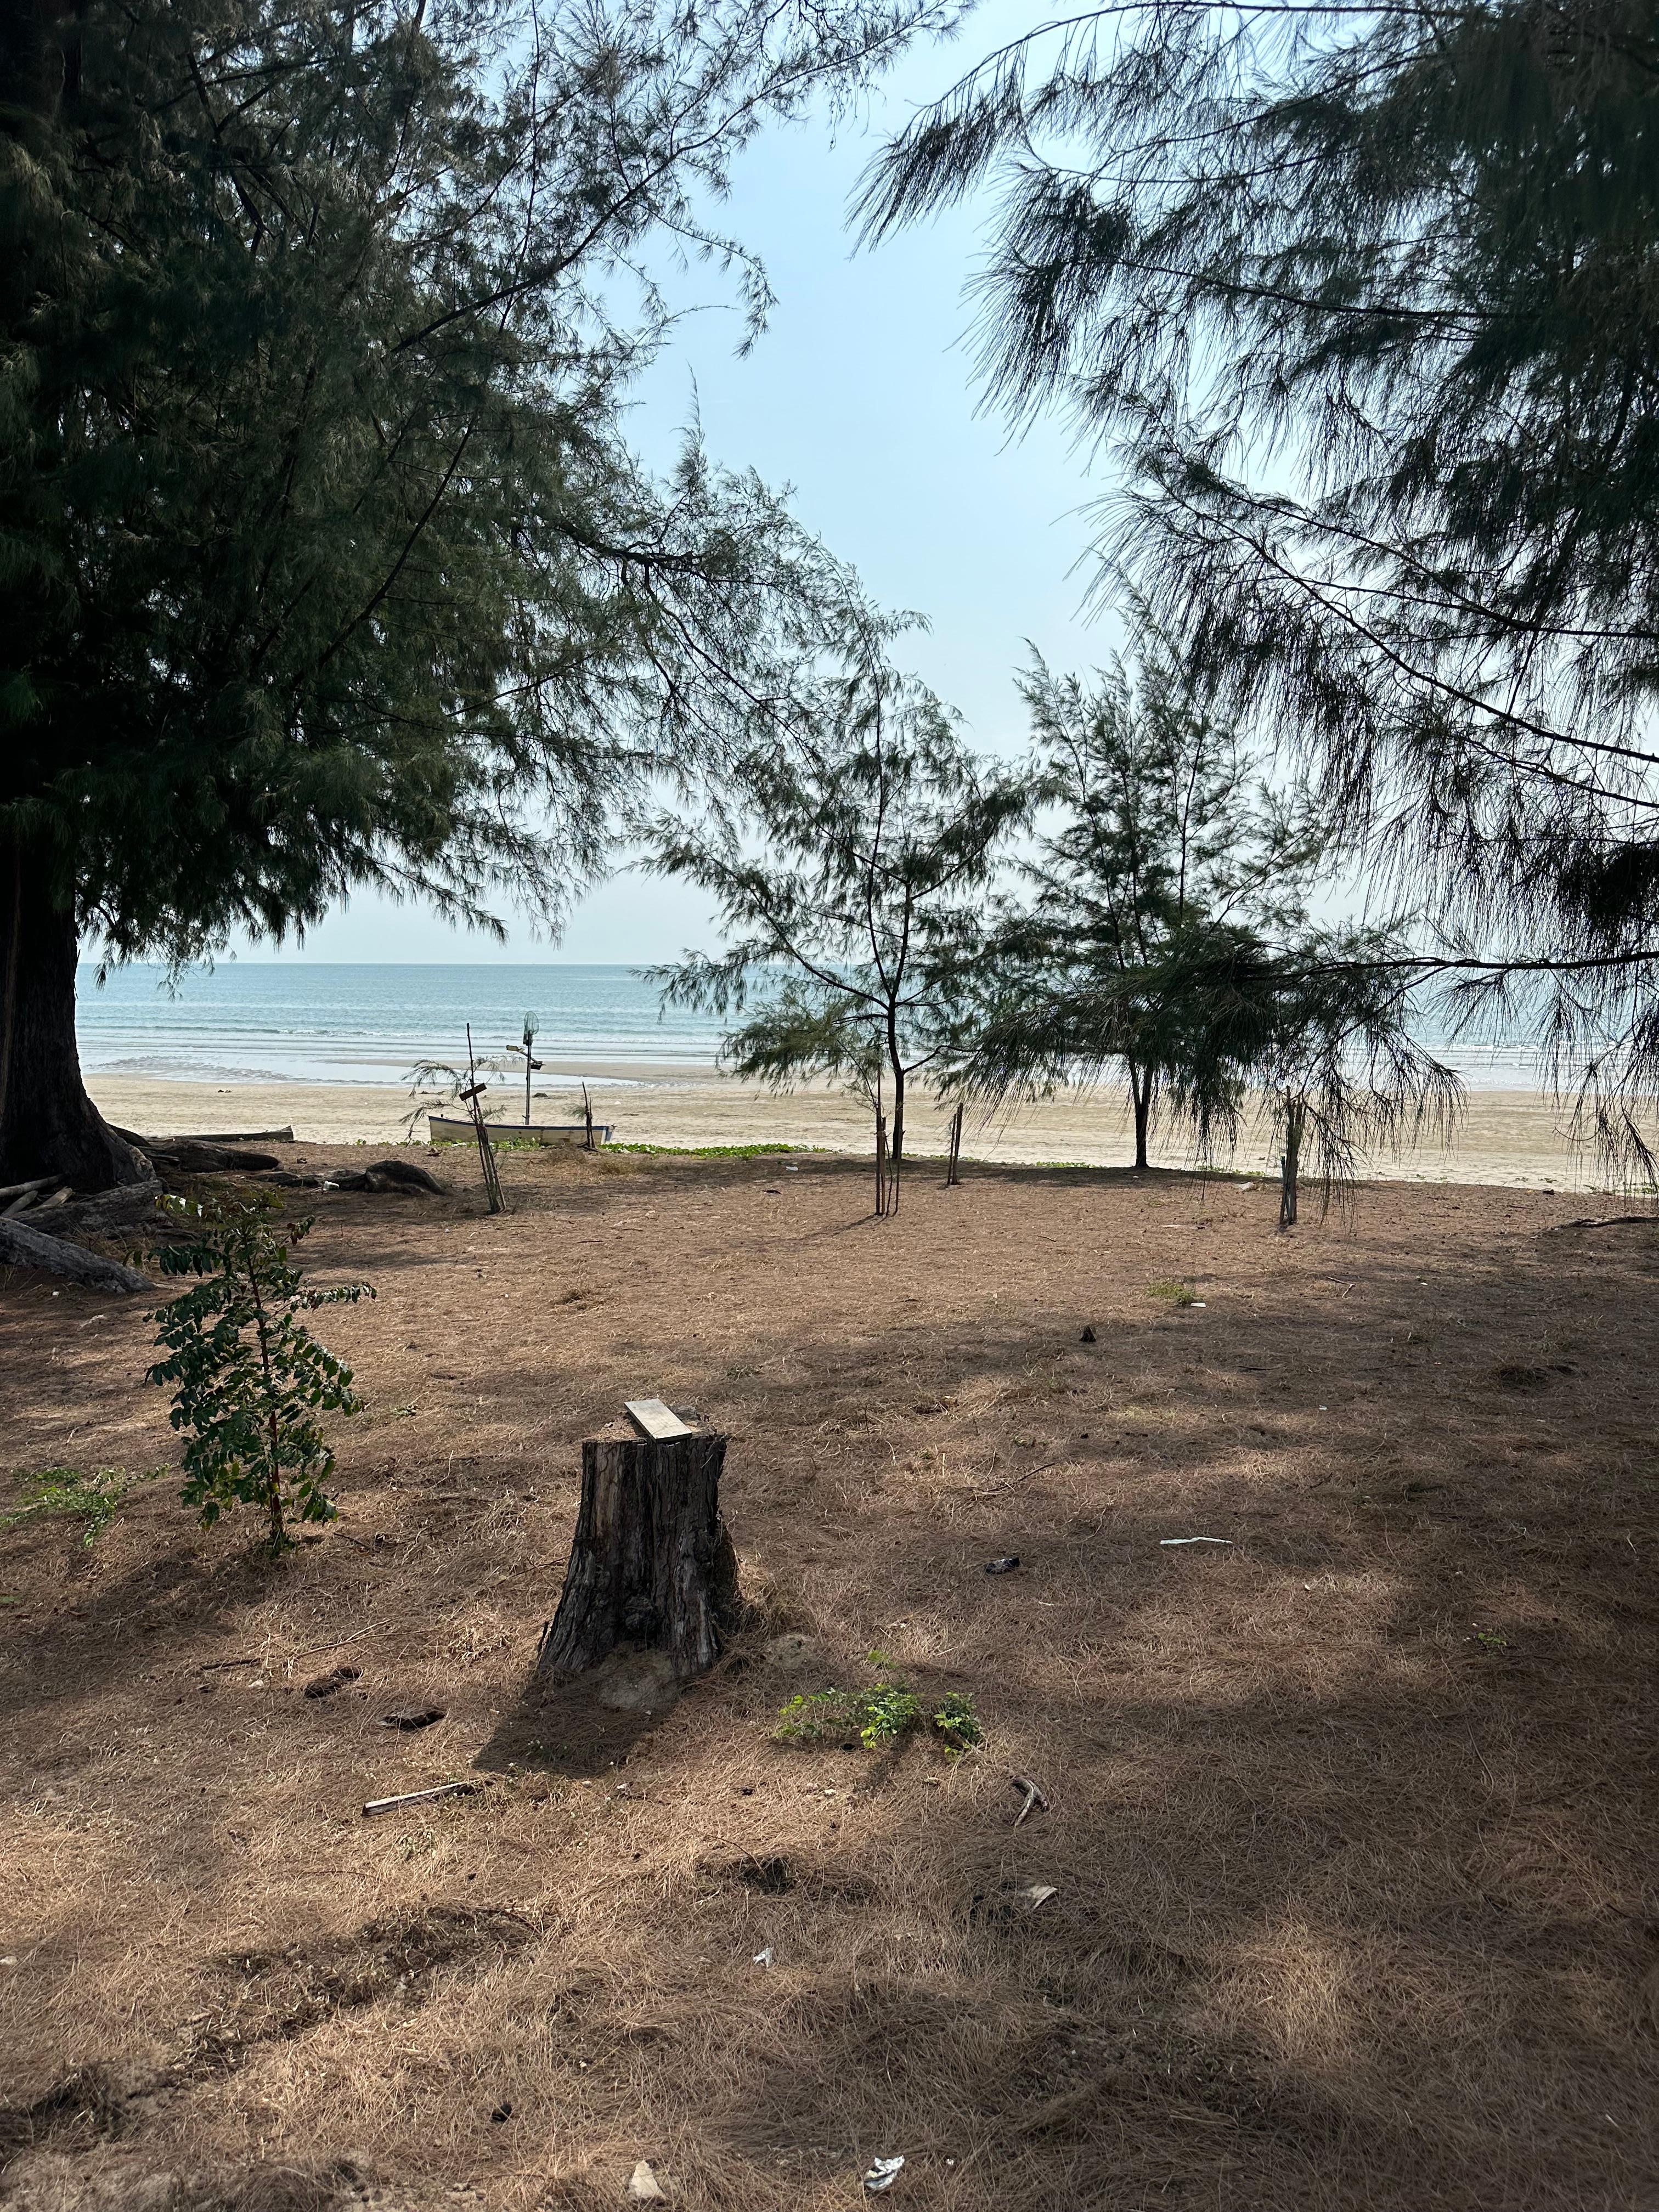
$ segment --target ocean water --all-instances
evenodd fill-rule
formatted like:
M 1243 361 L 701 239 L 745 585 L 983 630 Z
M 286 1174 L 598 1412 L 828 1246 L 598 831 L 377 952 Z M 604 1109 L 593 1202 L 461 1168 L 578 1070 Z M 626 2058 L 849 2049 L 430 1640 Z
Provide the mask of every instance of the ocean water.
M 520 1040 L 526 1012 L 535 1015 L 541 1085 L 580 1076 L 617 1081 L 618 1064 L 644 1060 L 691 1075 L 713 1065 L 722 1029 L 718 1020 L 675 1009 L 661 1016 L 656 991 L 632 967 L 574 964 L 343 964 L 228 961 L 169 981 L 164 969 L 139 963 L 112 971 L 100 987 L 93 967 L 82 964 L 77 990 L 77 1028 L 83 1068 L 155 1079 L 215 1082 L 400 1083 L 419 1061 L 465 1062 L 467 1023 L 479 1058 L 494 1056 Z
M 719 1050 L 721 1023 L 678 1008 L 662 1013 L 656 993 L 635 968 L 599 964 L 344 964 L 230 961 L 169 981 L 162 968 L 137 964 L 113 971 L 100 987 L 90 965 L 82 967 L 77 1028 L 86 1070 L 226 1085 L 241 1082 L 402 1083 L 418 1061 L 464 1062 L 468 1022 L 479 1058 L 492 1058 L 519 1040 L 526 1012 L 536 1017 L 541 1085 L 584 1077 L 606 1083 L 628 1082 L 627 1063 L 648 1063 L 669 1078 L 708 1073 Z M 1439 1054 L 1471 1089 L 1539 1090 L 1545 1082 L 1539 1056 L 1522 1043 L 1444 1043 Z

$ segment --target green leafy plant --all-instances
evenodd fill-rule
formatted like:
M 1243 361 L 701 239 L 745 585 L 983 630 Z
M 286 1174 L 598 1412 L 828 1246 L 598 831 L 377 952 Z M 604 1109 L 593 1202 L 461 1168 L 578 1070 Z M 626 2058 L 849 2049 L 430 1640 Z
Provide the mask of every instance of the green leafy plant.
M 1178 1307 L 1186 1307 L 1195 1304 L 1195 1293 L 1188 1285 L 1175 1281 L 1161 1281 L 1147 1285 L 1147 1293 L 1150 1297 L 1166 1301 Z
M 297 1317 L 302 1312 L 375 1294 L 368 1285 L 355 1283 L 325 1290 L 307 1289 L 289 1254 L 310 1231 L 311 1221 L 279 1224 L 280 1197 L 262 1193 L 254 1200 L 166 1201 L 185 1235 L 153 1255 L 163 1274 L 200 1279 L 147 1317 L 158 1323 L 157 1341 L 170 1355 L 149 1369 L 148 1381 L 173 1389 L 172 1425 L 187 1433 L 182 1502 L 198 1508 L 204 1527 L 237 1504 L 256 1504 L 268 1516 L 269 1548 L 276 1556 L 292 1547 L 288 1521 L 326 1522 L 336 1514 L 325 1489 L 335 1460 L 316 1417 L 325 1413 L 349 1416 L 362 1411 L 349 1368 L 316 1341 Z
M 952 1753 L 959 1753 L 983 1741 L 983 1733 L 970 1696 L 958 1692 L 948 1693 L 931 1713 L 902 1676 L 892 1674 L 886 1655 L 872 1650 L 868 1662 L 878 1672 L 873 1684 L 848 1691 L 836 1688 L 793 1697 L 781 1710 L 775 1733 L 778 1741 L 793 1743 L 860 1743 L 866 1750 L 879 1750 L 926 1727 L 936 1734 Z
M 971 1696 L 962 1692 L 948 1692 L 931 1716 L 932 1725 L 952 1751 L 961 1752 L 974 1747 L 983 1742 L 983 1731 Z
M 10 1529 L 44 1517 L 59 1516 L 83 1522 L 81 1542 L 89 1548 L 109 1527 L 127 1495 L 140 1481 L 152 1480 L 165 1470 L 159 1468 L 135 1476 L 122 1468 L 104 1468 L 86 1471 L 58 1467 L 22 1479 L 21 1486 L 22 1503 L 0 1515 L 0 1529 Z

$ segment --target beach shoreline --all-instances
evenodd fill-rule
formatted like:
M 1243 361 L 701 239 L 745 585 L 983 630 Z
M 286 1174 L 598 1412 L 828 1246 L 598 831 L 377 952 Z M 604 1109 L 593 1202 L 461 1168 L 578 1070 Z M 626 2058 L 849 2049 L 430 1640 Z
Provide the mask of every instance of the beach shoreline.
M 869 1118 L 860 1103 L 829 1084 L 805 1085 L 784 1094 L 720 1074 L 710 1064 L 621 1059 L 587 1076 L 597 1120 L 612 1124 L 615 1142 L 684 1149 L 771 1143 L 857 1154 L 870 1149 Z M 251 1132 L 292 1126 L 299 1143 L 387 1145 L 426 1141 L 426 1121 L 404 1085 L 284 1081 L 220 1084 L 92 1071 L 87 1088 L 108 1120 L 145 1134 Z M 1456 1137 L 1365 1162 L 1364 1179 L 1600 1191 L 1610 1186 L 1591 1154 L 1571 1141 L 1570 1109 L 1536 1091 L 1469 1090 Z M 1066 1094 L 989 1117 L 969 1115 L 964 1135 L 963 1158 L 988 1164 L 1128 1166 L 1133 1158 L 1128 1116 L 1115 1091 Z M 906 1132 L 912 1157 L 945 1154 L 949 1116 L 924 1097 L 910 1104 Z M 1269 1130 L 1259 1117 L 1231 1155 L 1208 1163 L 1217 1171 L 1256 1176 L 1273 1171 Z M 580 1119 L 580 1079 L 550 1084 L 542 1077 L 532 1103 L 536 1120 Z M 1189 1169 L 1200 1164 L 1185 1142 L 1153 1144 L 1153 1165 Z M 522 1089 L 501 1088 L 501 1114 L 494 1124 L 505 1139 L 523 1112 Z

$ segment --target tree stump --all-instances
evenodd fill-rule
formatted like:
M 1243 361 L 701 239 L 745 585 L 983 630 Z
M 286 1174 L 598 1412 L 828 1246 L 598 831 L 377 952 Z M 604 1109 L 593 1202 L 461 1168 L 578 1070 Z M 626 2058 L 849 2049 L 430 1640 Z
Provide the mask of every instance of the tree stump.
M 541 1680 L 567 1676 L 593 1667 L 620 1644 L 665 1653 L 679 1680 L 702 1673 L 714 1662 L 722 1635 L 736 1628 L 741 1610 L 735 1555 L 719 1510 L 718 1490 L 726 1439 L 714 1433 L 694 1433 L 664 1441 L 642 1438 L 589 1438 L 582 1443 L 582 1497 L 558 1612 L 542 1636 L 536 1671 Z

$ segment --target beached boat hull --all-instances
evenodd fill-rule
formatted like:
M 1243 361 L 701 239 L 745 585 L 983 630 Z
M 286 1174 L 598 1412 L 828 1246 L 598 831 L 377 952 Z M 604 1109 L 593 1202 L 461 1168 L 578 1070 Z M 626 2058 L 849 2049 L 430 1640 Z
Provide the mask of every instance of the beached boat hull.
M 586 1124 L 525 1124 L 491 1120 L 485 1123 L 494 1141 L 545 1145 L 565 1144 L 584 1145 L 587 1133 Z M 429 1138 L 433 1143 L 471 1140 L 475 1133 L 471 1120 L 428 1114 Z M 609 1142 L 614 1126 L 595 1122 L 592 1133 L 596 1146 Z

